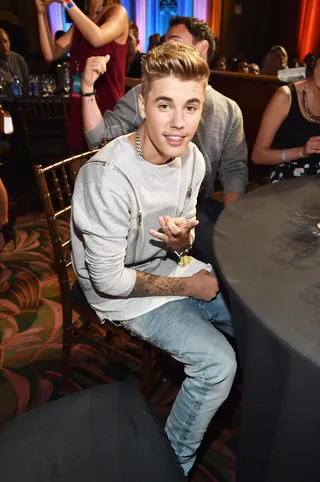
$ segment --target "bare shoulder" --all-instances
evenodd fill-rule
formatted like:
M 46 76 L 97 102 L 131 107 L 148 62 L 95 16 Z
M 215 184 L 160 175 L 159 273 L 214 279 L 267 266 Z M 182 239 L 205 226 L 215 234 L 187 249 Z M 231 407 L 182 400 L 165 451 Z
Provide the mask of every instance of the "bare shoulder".
M 291 100 L 291 90 L 289 86 L 285 85 L 285 86 L 280 87 L 275 93 L 272 98 L 272 101 L 276 103 L 283 104 L 290 104 Z
M 266 107 L 265 114 L 268 117 L 272 115 L 278 118 L 284 119 L 287 115 L 289 111 L 291 104 L 291 90 L 289 86 L 282 86 L 276 91 Z
M 106 17 L 113 16 L 128 16 L 127 11 L 122 5 L 118 4 L 112 4 L 110 5 L 106 5 L 105 15 Z

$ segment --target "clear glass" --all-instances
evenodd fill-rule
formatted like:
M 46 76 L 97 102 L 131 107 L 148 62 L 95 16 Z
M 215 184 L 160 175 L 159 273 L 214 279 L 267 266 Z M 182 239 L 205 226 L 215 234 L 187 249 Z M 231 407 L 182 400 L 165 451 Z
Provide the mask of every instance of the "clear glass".
M 45 97 L 49 95 L 49 77 L 47 74 L 43 74 L 41 77 L 41 93 L 43 97 Z
M 70 95 L 70 67 L 68 63 L 66 62 L 64 62 L 62 67 L 63 69 L 63 89 L 65 97 Z
M 4 95 L 4 90 L 5 82 L 3 77 L 0 77 L 0 95 Z
M 56 80 L 54 76 L 52 76 L 54 75 L 50 76 L 48 86 L 49 84 L 49 93 L 50 95 L 54 95 L 57 87 Z
M 30 75 L 29 80 L 29 94 L 32 96 L 36 97 L 40 96 L 40 77 L 37 75 Z

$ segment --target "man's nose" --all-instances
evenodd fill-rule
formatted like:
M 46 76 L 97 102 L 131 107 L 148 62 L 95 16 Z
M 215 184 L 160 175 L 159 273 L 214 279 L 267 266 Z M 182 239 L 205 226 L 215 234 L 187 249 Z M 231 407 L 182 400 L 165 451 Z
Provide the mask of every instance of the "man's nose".
M 171 123 L 170 124 L 172 128 L 181 129 L 185 126 L 184 116 L 182 111 L 179 109 L 174 109 L 173 112 L 171 119 Z

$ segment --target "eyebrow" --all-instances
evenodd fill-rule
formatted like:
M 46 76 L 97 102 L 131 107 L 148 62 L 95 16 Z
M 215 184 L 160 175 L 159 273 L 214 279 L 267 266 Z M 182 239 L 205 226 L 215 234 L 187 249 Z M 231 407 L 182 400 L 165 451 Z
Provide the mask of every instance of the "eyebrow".
M 155 102 L 161 101 L 174 102 L 174 99 L 164 96 L 160 96 L 155 99 Z M 196 98 L 190 98 L 192 99 L 188 99 L 185 104 L 194 103 L 200 103 L 200 99 Z

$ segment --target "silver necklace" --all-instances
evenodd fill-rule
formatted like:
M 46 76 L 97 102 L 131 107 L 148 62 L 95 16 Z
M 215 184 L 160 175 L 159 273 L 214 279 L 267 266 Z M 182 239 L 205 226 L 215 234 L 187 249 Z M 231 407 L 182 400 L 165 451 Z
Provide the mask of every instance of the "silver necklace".
M 305 88 L 302 92 L 302 102 L 304 110 L 307 116 L 313 120 L 317 122 L 320 122 L 320 116 L 318 115 L 313 114 L 310 110 L 307 97 L 307 83 L 305 87 Z
M 144 159 L 142 151 L 141 142 L 141 138 L 140 129 L 138 129 L 135 134 L 135 138 L 136 150 L 140 156 Z M 169 158 L 166 163 L 172 162 L 174 158 Z
M 103 3 L 96 12 L 93 16 L 91 20 L 94 21 L 105 6 L 105 2 L 103 2 Z
M 141 139 L 140 130 L 139 128 L 136 132 L 135 137 L 136 146 L 136 150 L 141 157 L 143 158 L 143 156 L 141 144 Z

